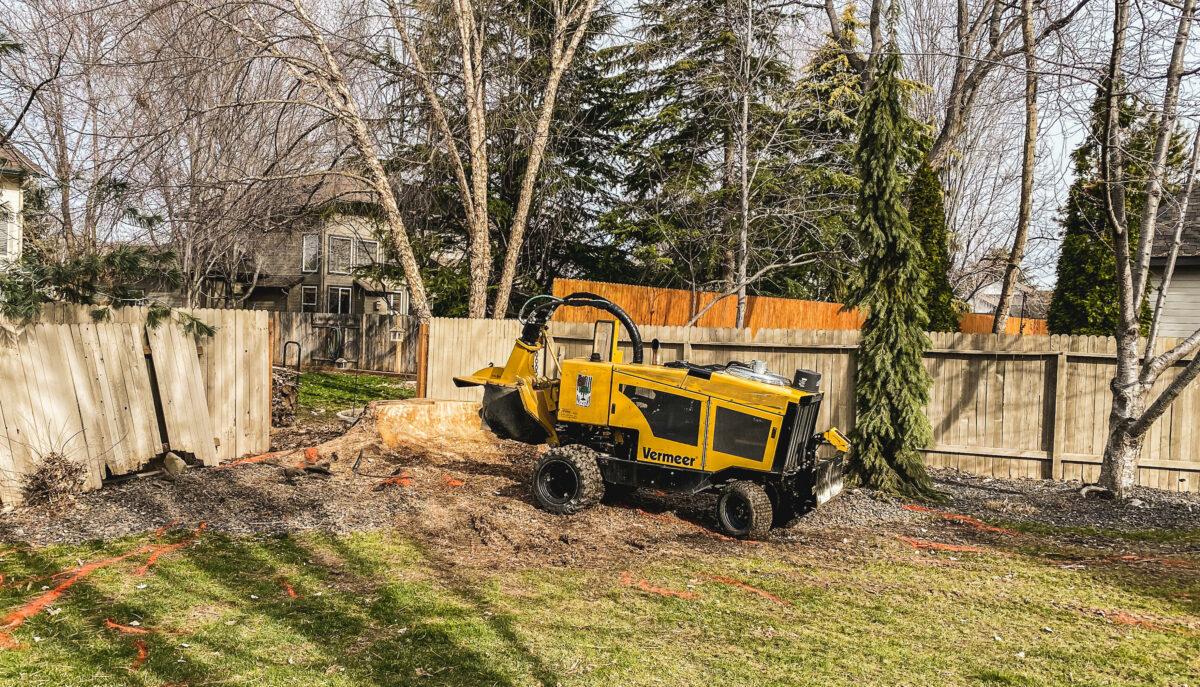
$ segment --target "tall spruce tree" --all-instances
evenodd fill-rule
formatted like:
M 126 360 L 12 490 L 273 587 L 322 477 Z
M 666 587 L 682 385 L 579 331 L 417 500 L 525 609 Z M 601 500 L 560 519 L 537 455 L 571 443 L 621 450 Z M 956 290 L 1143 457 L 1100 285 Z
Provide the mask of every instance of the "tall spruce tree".
M 1075 175 L 1060 222 L 1063 229 L 1063 239 L 1057 272 L 1057 280 L 1047 315 L 1048 330 L 1053 334 L 1111 336 L 1118 324 L 1119 302 L 1116 281 L 1116 264 L 1111 235 L 1104 208 L 1104 190 L 1099 171 L 1099 144 L 1102 128 L 1100 102 L 1095 107 L 1091 135 L 1073 154 Z M 1156 134 L 1153 113 L 1142 104 L 1129 99 L 1121 108 L 1120 127 L 1128 131 L 1125 178 L 1140 179 L 1145 176 L 1144 161 L 1149 159 Z M 1169 152 L 1165 189 L 1168 196 L 1178 191 L 1186 166 L 1183 137 L 1176 135 Z M 1140 228 L 1140 215 L 1145 202 L 1145 194 L 1141 184 L 1129 184 L 1126 191 L 1126 207 L 1132 245 L 1137 245 Z M 1150 313 L 1147 307 L 1143 313 L 1143 327 L 1147 326 Z
M 864 486 L 916 497 L 933 492 L 920 450 L 930 443 L 932 431 L 923 409 L 928 402 L 931 379 L 921 360 L 930 343 L 925 331 L 929 321 L 925 305 L 928 287 L 922 262 L 925 258 L 920 242 L 903 206 L 901 165 L 905 147 L 904 132 L 908 128 L 900 77 L 901 59 L 893 37 L 886 48 L 863 104 L 859 144 L 855 157 L 860 176 L 858 233 L 864 254 L 861 261 L 862 281 L 850 304 L 866 310 L 858 358 L 856 388 L 856 425 L 848 473 Z
M 950 261 L 949 242 L 941 183 L 936 173 L 926 160 L 917 170 L 909 184 L 908 193 L 908 216 L 925 254 L 926 296 L 929 331 L 942 332 L 958 332 L 958 310 L 955 297 L 949 280 Z

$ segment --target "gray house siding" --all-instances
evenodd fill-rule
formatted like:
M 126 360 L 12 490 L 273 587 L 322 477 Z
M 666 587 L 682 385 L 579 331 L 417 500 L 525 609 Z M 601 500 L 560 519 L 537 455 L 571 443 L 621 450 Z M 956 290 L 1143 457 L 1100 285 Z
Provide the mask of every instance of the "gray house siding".
M 1200 266 L 1186 265 L 1177 265 L 1167 297 L 1160 325 L 1160 334 L 1164 336 L 1179 337 L 1189 336 L 1200 328 Z M 1161 281 L 1162 275 L 1158 272 L 1153 275 L 1156 283 Z M 1151 297 L 1151 306 L 1157 296 L 1156 291 Z

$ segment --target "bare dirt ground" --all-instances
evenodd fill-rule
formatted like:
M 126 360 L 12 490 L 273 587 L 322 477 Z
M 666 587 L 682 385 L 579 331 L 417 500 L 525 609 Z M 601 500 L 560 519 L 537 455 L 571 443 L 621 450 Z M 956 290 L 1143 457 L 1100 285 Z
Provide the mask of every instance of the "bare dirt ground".
M 1140 531 L 1157 528 L 1200 528 L 1200 497 L 1137 489 L 1138 506 L 1081 498 L 1078 484 L 1030 480 L 987 479 L 941 470 L 934 475 L 945 502 L 925 506 L 906 503 L 864 490 L 855 490 L 775 531 L 767 544 L 732 541 L 714 531 L 713 497 L 683 498 L 645 491 L 572 517 L 553 516 L 534 507 L 529 494 L 528 480 L 538 449 L 483 437 L 449 445 L 417 443 L 392 451 L 367 442 L 370 431 L 354 432 L 323 446 L 315 460 L 330 473 L 304 471 L 305 447 L 324 442 L 344 430 L 333 417 L 275 434 L 273 443 L 280 452 L 260 461 L 187 471 L 173 481 L 157 476 L 131 479 L 82 496 L 63 512 L 28 507 L 0 515 L 0 540 L 40 545 L 139 535 L 168 525 L 206 522 L 209 530 L 240 535 L 322 530 L 336 533 L 393 527 L 469 567 L 603 564 L 680 554 L 731 553 L 751 546 L 797 547 L 834 553 L 878 546 L 881 538 L 920 547 L 975 547 L 1011 537 L 1013 523 L 1053 528 L 1049 535 L 1119 557 L 1130 544 L 1126 538 L 1108 536 L 1100 530 Z M 1196 553 L 1173 537 L 1170 544 L 1143 537 L 1136 543 L 1140 556 Z

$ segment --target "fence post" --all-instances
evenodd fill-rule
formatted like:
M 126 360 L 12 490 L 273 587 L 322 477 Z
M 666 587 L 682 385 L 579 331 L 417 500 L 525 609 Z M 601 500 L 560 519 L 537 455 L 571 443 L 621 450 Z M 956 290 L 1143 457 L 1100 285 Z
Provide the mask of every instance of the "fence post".
M 1055 389 L 1054 402 L 1051 408 L 1051 416 L 1049 424 L 1052 428 L 1052 433 L 1050 451 L 1050 479 L 1058 480 L 1063 478 L 1062 457 L 1065 451 L 1066 435 L 1066 415 L 1065 408 L 1067 392 L 1067 383 L 1068 363 L 1066 351 L 1059 351 L 1055 357 L 1053 366 Z
M 419 325 L 418 333 L 417 354 L 417 389 L 416 396 L 419 398 L 427 398 L 428 370 L 428 351 L 430 328 L 430 321 L 422 321 Z

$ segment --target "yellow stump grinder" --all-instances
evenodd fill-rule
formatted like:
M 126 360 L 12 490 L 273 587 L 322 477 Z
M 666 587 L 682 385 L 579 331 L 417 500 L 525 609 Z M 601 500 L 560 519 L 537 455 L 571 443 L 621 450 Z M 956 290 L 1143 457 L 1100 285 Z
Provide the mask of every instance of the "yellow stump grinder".
M 590 293 L 576 293 L 566 297 L 535 296 L 521 308 L 522 331 L 504 367 L 490 366 L 454 380 L 457 386 L 484 386 L 482 417 L 491 431 L 503 438 L 552 447 L 538 459 L 532 481 L 534 500 L 546 511 L 567 515 L 596 504 L 605 495 L 647 488 L 687 494 L 717 492 L 717 521 L 724 532 L 735 537 L 763 537 L 774 523 L 785 522 L 791 514 L 824 503 L 842 490 L 843 455 L 850 445 L 836 428 L 816 434 L 815 427 L 822 398 L 819 373 L 798 369 L 791 379 L 769 372 L 761 361 L 703 365 L 677 360 L 660 365 L 643 363 L 643 343 L 638 329 L 626 313 L 611 301 Z M 558 377 L 538 373 L 538 357 L 547 344 L 547 323 L 559 307 L 593 307 L 610 313 L 624 327 L 632 350 L 632 361 L 624 364 L 613 319 L 596 321 L 591 357 L 557 361 Z M 829 459 L 817 457 L 822 443 L 837 449 Z M 651 344 L 657 359 L 657 340 Z

